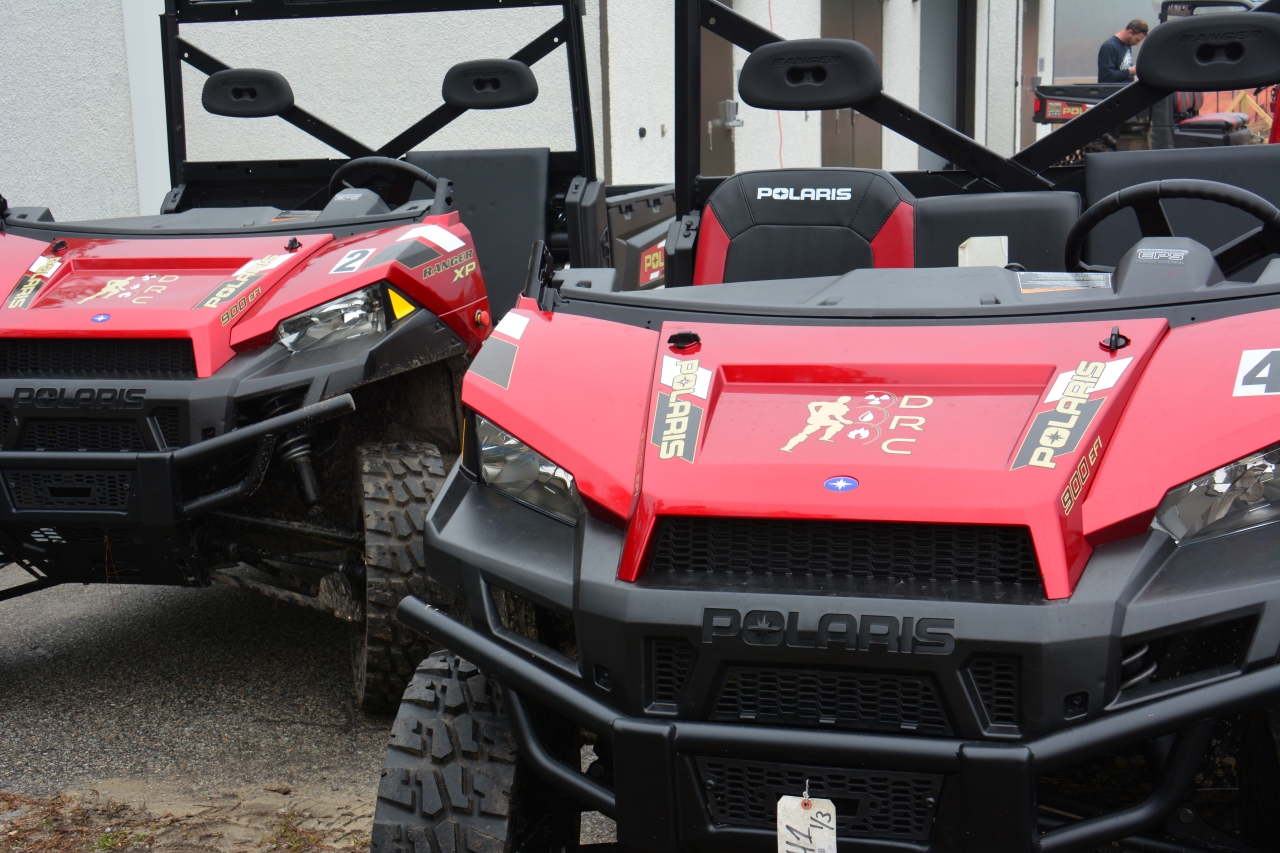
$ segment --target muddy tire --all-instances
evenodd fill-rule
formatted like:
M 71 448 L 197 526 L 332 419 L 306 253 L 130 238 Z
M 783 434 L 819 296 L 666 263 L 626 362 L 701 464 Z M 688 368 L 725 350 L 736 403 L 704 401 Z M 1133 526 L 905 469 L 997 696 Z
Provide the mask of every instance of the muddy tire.
M 517 764 L 515 738 L 502 711 L 500 686 L 466 661 L 444 650 L 424 660 L 409 684 L 394 723 L 379 783 L 370 853 L 508 853 L 515 847 Z
M 430 594 L 426 576 L 423 533 L 427 511 L 446 478 L 441 452 L 433 445 L 421 441 L 361 445 L 357 450 L 357 485 L 365 537 L 364 582 L 365 622 L 353 631 L 352 651 L 355 692 L 362 707 L 369 711 L 394 711 L 417 665 L 431 652 L 427 641 L 394 621 L 395 609 L 405 596 L 416 595 L 448 608 L 452 603 L 436 601 L 440 593 Z

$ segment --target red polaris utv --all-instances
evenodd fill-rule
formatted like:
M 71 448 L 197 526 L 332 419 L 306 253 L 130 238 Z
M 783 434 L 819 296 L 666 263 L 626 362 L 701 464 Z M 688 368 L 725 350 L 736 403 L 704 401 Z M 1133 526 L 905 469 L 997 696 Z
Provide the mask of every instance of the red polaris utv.
M 464 449 L 426 518 L 428 575 L 466 608 L 411 596 L 397 617 L 444 647 L 418 670 L 403 699 L 379 791 L 373 838 L 375 852 L 573 848 L 579 812 L 595 809 L 616 819 L 618 848 L 631 851 L 833 851 L 1020 853 L 1079 850 L 1268 851 L 1280 840 L 1280 266 L 1280 149 L 1266 146 L 1090 154 L 1083 166 L 1049 168 L 1107 126 L 1175 92 L 1250 87 L 1280 82 L 1280 4 L 1159 25 L 1142 48 L 1137 81 L 1015 157 L 1004 158 L 885 94 L 872 52 L 852 40 L 784 41 L 713 0 L 676 3 L 678 212 L 666 242 L 665 289 L 624 292 L 613 269 L 562 268 L 535 252 L 525 291 L 463 379 Z M 787 169 L 700 176 L 699 46 L 705 30 L 749 51 L 738 85 L 744 102 L 763 109 L 854 109 L 956 164 L 949 171 L 896 173 L 854 168 Z M 563 793 L 560 801 L 530 800 L 542 781 Z M 583 772 L 579 750 L 590 742 L 596 758 Z
M 421 532 L 425 512 L 461 445 L 458 387 L 469 361 L 520 292 L 530 242 L 545 239 L 561 262 L 581 263 L 569 232 L 603 208 L 595 173 L 580 12 L 577 3 L 543 0 L 501 4 L 479 0 L 369 0 L 361 3 L 221 2 L 169 0 L 156 32 L 162 38 L 172 186 L 159 215 L 60 223 L 46 208 L 7 209 L 0 234 L 0 276 L 8 280 L 0 323 L 0 555 L 31 573 L 31 582 L 0 591 L 0 600 L 70 582 L 241 586 L 336 615 L 355 624 L 354 664 L 357 691 L 365 708 L 394 708 L 425 648 L 391 618 L 401 597 L 426 590 Z M 444 75 L 414 84 L 442 104 L 377 149 L 302 108 L 278 70 L 228 67 L 200 46 L 207 39 L 242 48 L 247 36 L 366 15 L 429 33 L 429 21 L 459 11 L 492 19 L 494 36 L 478 31 L 465 46 L 434 43 Z M 550 133 L 570 149 L 417 150 L 436 132 L 477 120 L 469 111 L 518 108 L 539 98 L 535 72 L 569 76 L 549 93 L 563 119 Z M 214 121 L 184 112 L 184 64 L 187 84 L 203 85 L 201 105 L 227 135 L 262 130 L 251 123 L 289 123 L 340 153 L 342 158 L 198 162 L 187 158 L 187 134 Z M 512 58 L 482 59 L 488 49 L 518 46 Z

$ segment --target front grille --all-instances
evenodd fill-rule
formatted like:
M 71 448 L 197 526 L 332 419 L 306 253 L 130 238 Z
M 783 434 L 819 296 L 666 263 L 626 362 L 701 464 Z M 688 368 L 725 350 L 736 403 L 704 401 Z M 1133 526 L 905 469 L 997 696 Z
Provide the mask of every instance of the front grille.
M 0 444 L 7 438 L 8 431 L 13 422 L 12 416 L 7 407 L 0 406 Z
M 153 410 L 152 416 L 167 448 L 176 448 L 181 446 L 180 415 L 178 407 L 158 407 Z
M 845 670 L 791 669 L 736 666 L 728 669 L 710 718 L 715 721 L 738 722 L 783 726 L 816 726 L 865 731 L 904 732 L 946 736 L 952 732 L 933 680 L 928 676 L 864 673 Z
M 0 378 L 164 379 L 195 379 L 196 373 L 193 347 L 190 339 L 44 339 L 9 338 L 0 340 Z
M 659 520 L 649 572 L 762 573 L 848 577 L 903 578 L 1041 585 L 1040 572 L 1029 532 L 1026 527 L 810 520 L 665 517 Z
M 985 711 L 989 726 L 1018 726 L 1020 721 L 1019 665 L 1017 658 L 988 656 L 977 656 L 967 666 L 975 691 Z
M 651 704 L 657 706 L 667 706 L 661 710 L 674 710 L 684 691 L 684 687 L 696 657 L 696 653 L 687 641 L 677 638 L 656 638 L 651 641 L 650 651 L 651 657 Z
M 8 471 L 3 475 L 16 510 L 45 509 L 125 510 L 128 504 L 131 476 L 129 472 Z
M 21 445 L 22 450 L 109 452 L 116 451 L 144 451 L 146 447 L 136 422 L 132 420 L 82 420 L 61 419 L 57 420 L 26 420 Z
M 941 787 L 942 776 L 929 774 L 869 771 L 698 757 L 697 764 L 713 821 L 722 824 L 773 829 L 776 825 L 776 804 L 781 795 L 800 796 L 808 785 L 810 796 L 832 800 L 835 806 L 837 837 L 864 837 L 919 841 L 928 838 Z

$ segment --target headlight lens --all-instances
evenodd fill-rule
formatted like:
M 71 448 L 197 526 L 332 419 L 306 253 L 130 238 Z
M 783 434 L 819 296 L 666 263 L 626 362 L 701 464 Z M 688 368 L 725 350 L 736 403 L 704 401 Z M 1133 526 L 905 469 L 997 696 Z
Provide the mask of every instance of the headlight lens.
M 276 339 L 293 352 L 341 342 L 352 338 L 385 331 L 387 326 L 381 285 L 374 285 L 336 299 L 309 311 L 296 315 L 281 322 L 276 331 Z
M 1280 518 L 1280 478 L 1277 474 L 1277 465 L 1280 461 L 1280 445 L 1275 445 L 1189 482 L 1169 492 L 1157 510 L 1151 528 L 1166 532 L 1180 544 L 1189 540 L 1229 532 Z
M 484 417 L 476 415 L 475 420 L 481 476 L 486 484 L 514 499 L 574 525 L 585 508 L 579 496 L 572 475 Z

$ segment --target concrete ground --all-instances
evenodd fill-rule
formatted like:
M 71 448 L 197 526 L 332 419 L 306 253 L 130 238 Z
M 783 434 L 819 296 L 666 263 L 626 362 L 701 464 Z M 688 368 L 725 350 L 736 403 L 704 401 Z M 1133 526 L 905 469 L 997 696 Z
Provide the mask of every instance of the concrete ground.
M 313 833 L 315 844 L 367 847 L 379 771 L 392 718 L 361 713 L 352 699 L 347 626 L 330 617 L 228 587 L 193 589 L 94 585 L 59 587 L 0 603 L 0 792 L 42 801 L 9 808 L 12 821 L 49 807 L 50 798 L 74 793 L 77 806 L 110 823 L 110 803 L 127 805 L 135 825 L 163 824 L 175 845 L 214 849 L 245 849 L 256 846 L 300 848 L 279 833 Z M 584 842 L 612 840 L 612 826 L 606 819 L 588 822 Z M 20 583 L 25 575 L 13 566 L 0 568 L 0 589 Z M 0 827 L 0 849 L 10 833 L 24 831 Z

